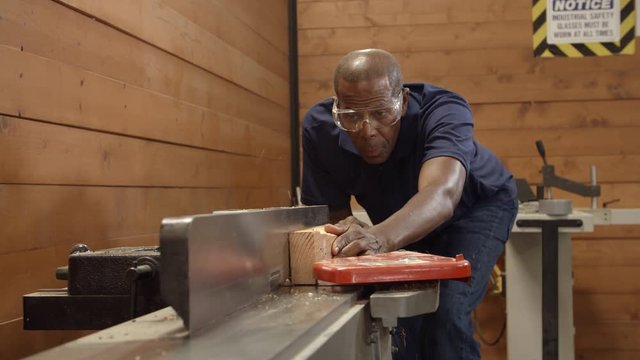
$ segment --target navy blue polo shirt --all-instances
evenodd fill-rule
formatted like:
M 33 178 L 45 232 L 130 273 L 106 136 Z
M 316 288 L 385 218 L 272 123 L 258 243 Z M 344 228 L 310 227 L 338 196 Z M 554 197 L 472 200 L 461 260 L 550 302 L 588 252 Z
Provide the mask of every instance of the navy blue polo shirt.
M 516 199 L 515 185 L 511 174 L 507 171 L 494 154 L 476 142 L 473 137 L 473 120 L 470 108 L 465 99 L 450 91 L 428 84 L 405 84 L 410 90 L 407 113 L 401 118 L 398 140 L 388 159 L 383 164 L 368 164 L 361 157 L 348 135 L 334 124 L 331 113 L 332 99 L 326 99 L 313 106 L 305 116 L 303 123 L 303 167 L 302 202 L 306 205 L 329 205 L 330 210 L 349 209 L 351 194 L 363 206 L 374 224 L 380 223 L 402 207 L 418 190 L 418 178 L 422 164 L 429 159 L 444 156 L 456 158 L 465 167 L 467 174 L 462 197 L 450 222 L 459 219 L 479 200 L 492 199 L 499 201 L 507 201 Z

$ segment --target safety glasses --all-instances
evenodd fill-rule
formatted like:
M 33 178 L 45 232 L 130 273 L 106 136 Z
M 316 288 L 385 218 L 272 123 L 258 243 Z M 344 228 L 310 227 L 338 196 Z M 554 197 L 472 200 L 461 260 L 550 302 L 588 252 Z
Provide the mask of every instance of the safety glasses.
M 359 110 L 347 109 L 342 109 L 338 108 L 338 98 L 334 97 L 332 112 L 334 123 L 341 129 L 350 132 L 356 132 L 362 129 L 365 122 L 376 129 L 392 126 L 398 122 L 401 117 L 403 98 L 403 90 L 393 99 L 389 105 L 383 107 Z

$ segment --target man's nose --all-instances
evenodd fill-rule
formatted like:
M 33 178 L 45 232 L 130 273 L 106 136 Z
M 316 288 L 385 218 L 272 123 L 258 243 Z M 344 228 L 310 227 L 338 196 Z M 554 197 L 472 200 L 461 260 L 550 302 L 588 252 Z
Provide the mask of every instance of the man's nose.
M 368 115 L 363 119 L 362 124 L 362 133 L 367 136 L 373 136 L 377 134 L 377 130 L 372 124 L 368 116 Z

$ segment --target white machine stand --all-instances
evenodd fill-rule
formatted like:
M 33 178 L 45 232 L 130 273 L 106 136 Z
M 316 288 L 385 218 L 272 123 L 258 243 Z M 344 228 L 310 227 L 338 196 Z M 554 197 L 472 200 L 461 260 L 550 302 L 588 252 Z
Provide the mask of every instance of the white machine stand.
M 577 228 L 560 228 L 558 234 L 558 359 L 574 360 L 573 298 L 572 259 L 571 234 L 577 232 L 593 232 L 593 215 L 577 211 L 561 217 L 537 213 L 527 213 L 521 211 L 518 215 L 510 238 L 506 246 L 506 272 L 507 340 L 507 356 L 509 360 L 543 360 L 542 273 L 542 237 L 540 228 L 521 228 L 517 226 L 518 220 L 542 220 L 573 219 L 582 221 L 582 226 Z

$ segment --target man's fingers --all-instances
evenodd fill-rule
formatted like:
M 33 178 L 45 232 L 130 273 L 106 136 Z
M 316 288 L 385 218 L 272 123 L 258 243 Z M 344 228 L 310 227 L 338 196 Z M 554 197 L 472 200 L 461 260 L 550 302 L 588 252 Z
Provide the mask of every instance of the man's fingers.
M 344 247 L 348 244 L 348 240 L 344 236 L 340 236 L 333 241 L 331 252 L 332 250 L 332 255 L 335 256 L 339 254 L 343 247 Z
M 365 235 L 362 231 L 362 229 L 355 225 L 348 227 L 351 229 L 334 240 L 332 247 L 332 255 L 343 257 L 360 255 L 365 250 L 367 250 L 367 241 Z
M 338 255 L 339 257 L 343 257 L 356 256 L 360 255 L 365 248 L 364 240 L 363 239 L 359 239 L 351 242 L 344 247 L 342 249 Z
M 334 241 L 332 247 L 332 255 L 335 256 L 341 253 L 345 247 L 346 247 L 355 240 L 360 235 L 356 232 L 351 231 L 343 234 L 337 237 Z
M 328 233 L 340 236 L 341 235 L 346 231 L 348 227 L 340 225 L 341 224 L 326 224 L 324 228 L 324 230 Z

